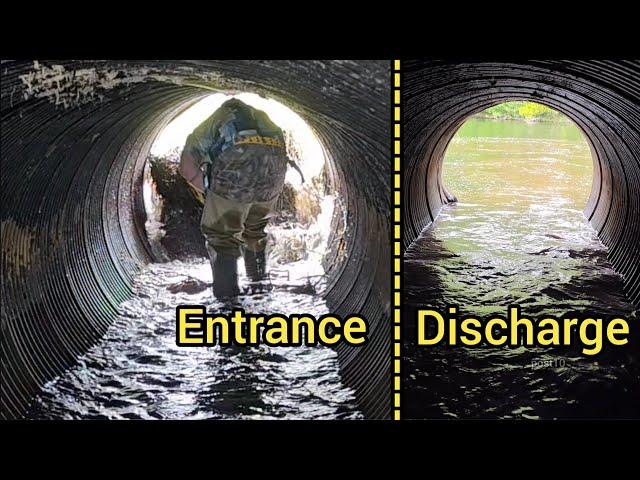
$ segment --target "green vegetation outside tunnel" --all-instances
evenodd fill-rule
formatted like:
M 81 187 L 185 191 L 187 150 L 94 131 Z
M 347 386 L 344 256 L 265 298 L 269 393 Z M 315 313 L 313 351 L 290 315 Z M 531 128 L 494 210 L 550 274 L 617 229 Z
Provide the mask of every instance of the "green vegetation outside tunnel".
M 515 101 L 513 102 L 507 102 L 496 105 L 481 112 L 477 116 L 478 118 L 516 120 L 523 120 L 532 122 L 545 121 L 559 122 L 568 121 L 565 116 L 553 109 L 544 105 L 535 102 L 525 101 Z

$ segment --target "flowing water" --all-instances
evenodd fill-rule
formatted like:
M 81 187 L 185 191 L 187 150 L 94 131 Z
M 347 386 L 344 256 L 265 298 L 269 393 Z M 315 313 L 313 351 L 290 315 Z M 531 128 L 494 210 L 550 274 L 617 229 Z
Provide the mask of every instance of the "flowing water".
M 177 347 L 175 343 L 175 308 L 179 303 L 208 305 L 210 311 L 222 312 L 230 310 L 212 301 L 210 285 L 212 274 L 207 260 L 150 264 L 134 281 L 135 296 L 121 305 L 119 315 L 100 342 L 80 358 L 77 365 L 46 385 L 25 417 L 40 419 L 265 419 L 288 418 L 311 419 L 360 418 L 352 391 L 341 384 L 335 352 L 327 347 L 271 347 L 247 348 L 229 347 L 197 348 Z M 247 313 L 268 312 L 303 312 L 319 316 L 329 311 L 320 296 L 311 294 L 308 284 L 318 280 L 307 276 L 318 272 L 318 263 L 300 261 L 272 271 L 274 290 L 266 294 L 239 297 L 238 303 Z
M 607 251 L 582 213 L 590 190 L 592 174 L 591 154 L 579 131 L 570 123 L 538 123 L 471 119 L 462 127 L 447 150 L 443 170 L 444 184 L 460 200 L 443 208 L 438 218 L 405 254 L 405 332 L 403 404 L 405 418 L 601 418 L 640 417 L 640 360 L 633 350 L 638 348 L 635 312 L 623 292 L 622 278 L 614 272 L 606 257 Z M 509 304 L 521 305 L 523 316 L 537 318 L 544 315 L 560 317 L 569 312 L 588 312 L 599 317 L 621 316 L 629 320 L 632 337 L 627 347 L 604 346 L 604 352 L 595 357 L 586 357 L 576 348 L 447 347 L 416 347 L 416 309 L 428 306 L 444 309 L 448 303 L 460 306 L 460 317 L 505 316 Z

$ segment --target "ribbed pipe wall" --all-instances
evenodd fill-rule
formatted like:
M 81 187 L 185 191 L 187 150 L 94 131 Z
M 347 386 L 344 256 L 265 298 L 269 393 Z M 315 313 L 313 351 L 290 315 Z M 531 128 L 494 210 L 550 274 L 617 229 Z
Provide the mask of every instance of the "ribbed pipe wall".
M 403 64 L 404 158 L 404 248 L 408 247 L 424 228 L 430 225 L 450 196 L 442 182 L 442 163 L 447 146 L 457 130 L 470 116 L 496 104 L 516 100 L 530 100 L 547 105 L 565 114 L 581 128 L 590 144 L 594 160 L 594 176 L 591 194 L 584 213 L 609 251 L 609 257 L 616 270 L 624 276 L 627 293 L 636 306 L 640 303 L 640 61 L 534 61 L 523 63 L 452 63 L 436 61 L 407 61 Z
M 178 113 L 211 91 L 247 91 L 265 94 L 289 106 L 309 123 L 325 147 L 330 167 L 330 180 L 343 202 L 347 221 L 344 237 L 330 240 L 341 247 L 330 253 L 330 278 L 326 296 L 330 309 L 339 314 L 362 313 L 369 321 L 372 335 L 366 348 L 337 348 L 344 381 L 353 388 L 363 412 L 370 418 L 387 418 L 390 410 L 390 356 L 389 341 L 390 279 L 389 208 L 390 191 L 389 62 L 269 61 L 150 61 L 6 62 L 1 63 L 2 271 L 2 349 L 1 417 L 19 418 L 41 385 L 61 372 L 104 334 L 117 312 L 118 305 L 132 294 L 131 280 L 143 265 L 153 260 L 144 232 L 144 213 L 141 184 L 145 158 L 156 135 Z

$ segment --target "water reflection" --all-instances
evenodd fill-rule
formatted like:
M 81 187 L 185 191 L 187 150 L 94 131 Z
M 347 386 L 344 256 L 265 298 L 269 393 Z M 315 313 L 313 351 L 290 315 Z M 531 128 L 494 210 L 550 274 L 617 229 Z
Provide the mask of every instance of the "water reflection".
M 175 306 L 179 304 L 210 304 L 210 310 L 229 311 L 218 304 L 211 305 L 210 281 L 211 273 L 208 262 L 176 262 L 149 265 L 135 281 L 135 297 L 121 305 L 120 314 L 101 342 L 80 358 L 78 365 L 45 386 L 27 414 L 27 418 L 57 419 L 61 418 L 158 419 L 298 418 L 303 419 L 360 418 L 352 392 L 341 383 L 335 351 L 326 347 L 307 347 L 281 348 L 262 346 L 258 348 L 221 347 L 207 348 L 188 348 L 175 346 Z M 239 304 L 247 312 L 299 311 L 319 316 L 328 312 L 326 305 L 318 296 L 290 292 L 311 267 L 300 262 L 286 271 L 274 272 L 274 291 L 264 295 L 240 297 Z
M 590 189 L 592 163 L 588 146 L 569 124 L 554 125 L 482 120 L 470 120 L 451 144 L 444 165 L 445 184 L 459 198 L 459 203 L 446 206 L 430 229 L 426 230 L 405 257 L 405 369 L 403 405 L 407 418 L 604 418 L 640 416 L 640 377 L 639 360 L 633 350 L 638 344 L 634 312 L 623 292 L 622 278 L 612 270 L 605 249 L 581 213 Z M 508 305 L 518 303 L 529 318 L 544 314 L 563 316 L 567 312 L 587 310 L 607 317 L 614 314 L 630 319 L 632 337 L 627 347 L 608 347 L 596 359 L 583 356 L 577 349 L 486 347 L 471 348 L 431 347 L 416 348 L 413 325 L 417 308 L 427 305 L 443 308 L 449 303 L 460 305 L 462 315 L 484 316 L 505 313 Z

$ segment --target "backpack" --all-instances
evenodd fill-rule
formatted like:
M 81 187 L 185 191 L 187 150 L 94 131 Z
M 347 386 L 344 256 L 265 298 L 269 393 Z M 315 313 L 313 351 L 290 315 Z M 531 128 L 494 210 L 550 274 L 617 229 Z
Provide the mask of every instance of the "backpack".
M 236 99 L 231 99 L 223 104 L 220 108 L 225 110 L 224 115 L 218 128 L 219 140 L 212 147 L 209 153 L 210 162 L 205 169 L 204 181 L 205 189 L 210 189 L 212 165 L 220 154 L 237 143 L 240 137 L 253 137 L 257 136 L 276 139 L 281 145 L 285 145 L 284 135 L 281 129 L 271 121 L 264 111 L 257 110 Z M 298 165 L 287 157 L 287 164 L 293 167 L 299 174 L 303 184 L 305 180 L 302 172 Z
M 221 106 L 227 110 L 225 117 L 219 128 L 220 142 L 220 152 L 234 145 L 239 136 L 258 136 L 272 138 L 277 138 L 282 141 L 284 140 L 282 130 L 272 122 L 264 112 L 255 109 L 237 100 L 230 100 Z

